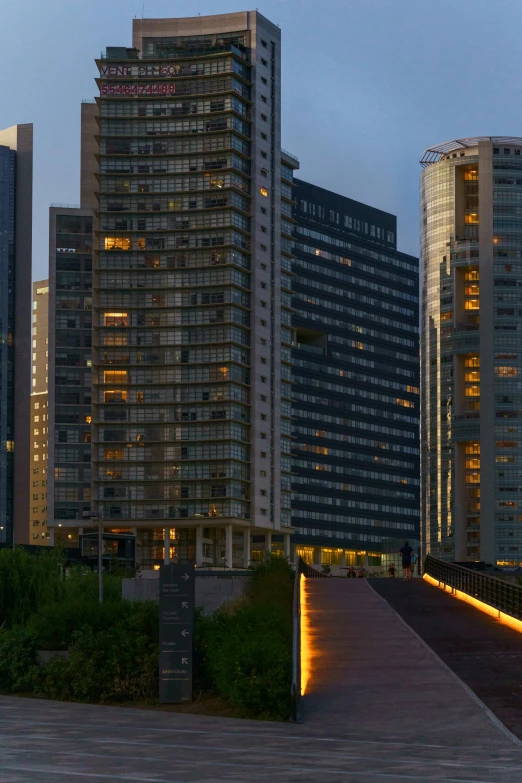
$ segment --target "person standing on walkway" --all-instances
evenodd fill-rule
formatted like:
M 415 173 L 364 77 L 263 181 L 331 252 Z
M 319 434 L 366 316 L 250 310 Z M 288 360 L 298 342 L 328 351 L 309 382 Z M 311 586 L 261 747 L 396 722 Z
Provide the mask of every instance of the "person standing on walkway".
M 418 557 L 414 550 L 411 555 L 410 568 L 410 577 L 414 577 L 415 571 L 415 565 L 418 561 Z
M 366 569 L 364 567 L 362 563 L 360 563 L 358 568 L 357 571 L 357 578 L 364 578 L 366 573 Z
M 399 550 L 402 558 L 403 576 L 403 581 L 409 581 L 411 577 L 411 559 L 414 552 L 413 548 L 410 546 L 408 541 L 405 541 L 404 546 Z

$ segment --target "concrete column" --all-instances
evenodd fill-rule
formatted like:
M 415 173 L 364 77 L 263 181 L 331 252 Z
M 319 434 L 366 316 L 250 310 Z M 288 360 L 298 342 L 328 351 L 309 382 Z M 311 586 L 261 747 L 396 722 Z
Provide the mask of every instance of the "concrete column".
M 251 533 L 249 527 L 243 532 L 244 538 L 244 567 L 248 568 L 250 564 L 251 552 Z
M 201 567 L 204 565 L 203 560 L 203 527 L 200 525 L 196 527 L 196 566 Z
M 233 528 L 232 524 L 226 525 L 226 566 L 231 569 L 233 565 Z
M 313 560 L 313 564 L 316 565 L 321 565 L 322 561 L 321 554 L 321 548 L 319 547 L 315 547 L 314 549 Z
M 170 528 L 165 526 L 164 531 L 164 564 L 170 564 Z
M 285 532 L 284 537 L 284 556 L 289 559 L 290 559 L 290 534 Z
M 270 554 L 272 549 L 272 535 L 271 531 L 266 531 L 265 538 L 265 548 L 266 552 Z
M 340 558 L 340 567 L 346 567 L 346 554 L 344 550 L 343 549 Z
M 54 527 L 51 527 L 49 530 L 50 537 L 49 538 L 49 544 L 50 546 L 54 546 L 55 531 Z

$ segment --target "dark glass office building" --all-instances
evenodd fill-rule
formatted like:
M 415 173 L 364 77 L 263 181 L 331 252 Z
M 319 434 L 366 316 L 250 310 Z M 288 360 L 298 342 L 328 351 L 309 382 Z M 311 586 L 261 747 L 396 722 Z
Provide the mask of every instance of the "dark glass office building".
M 419 541 L 419 332 L 418 259 L 396 251 L 397 217 L 296 179 L 296 234 L 293 289 L 297 340 L 294 351 L 292 520 L 297 553 L 309 561 L 342 565 L 363 562 L 376 565 L 386 563 L 386 553 L 396 552 L 399 540 Z
M 50 207 L 49 351 L 48 462 L 48 519 L 55 521 L 50 530 L 52 544 L 79 546 L 78 538 L 84 516 L 91 511 L 91 449 L 92 325 L 92 214 L 89 209 Z M 38 464 L 32 468 L 37 480 Z
M 33 130 L 31 124 L 13 126 L 0 131 L 0 544 L 27 543 L 29 526 L 29 507 L 27 502 L 29 451 L 30 396 L 31 299 L 32 147 Z

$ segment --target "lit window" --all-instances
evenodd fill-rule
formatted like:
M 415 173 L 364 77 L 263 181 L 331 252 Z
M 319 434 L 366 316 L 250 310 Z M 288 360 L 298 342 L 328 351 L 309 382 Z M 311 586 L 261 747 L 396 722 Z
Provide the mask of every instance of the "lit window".
M 268 197 L 269 193 L 267 188 L 263 187 L 261 187 L 260 190 L 260 194 L 265 197 Z
M 518 372 L 516 367 L 508 366 L 499 366 L 494 368 L 495 374 L 502 377 L 512 377 L 517 376 L 517 372 Z
M 127 390 L 111 390 L 104 392 L 104 403 L 119 403 L 127 401 Z M 142 400 L 136 400 L 139 401 L 144 401 Z
M 131 250 L 131 239 L 128 237 L 105 237 L 104 242 L 104 246 L 105 250 L 110 250 L 114 249 L 123 250 Z
M 480 308 L 480 300 L 478 299 L 468 299 L 470 300 L 465 300 L 465 310 L 479 310 Z
M 129 326 L 129 319 L 127 313 L 106 313 L 103 315 L 104 321 L 104 326 L 113 327 L 124 327 Z
M 398 405 L 402 405 L 403 408 L 413 408 L 415 407 L 415 403 L 410 400 L 401 400 L 398 396 L 395 401 Z
M 109 448 L 111 449 L 105 449 L 104 455 L 105 459 L 123 460 L 124 456 L 124 451 L 121 449 Z
M 470 397 L 476 397 L 480 396 L 480 387 L 477 385 L 472 385 L 474 386 L 470 386 L 466 387 L 465 392 L 465 396 Z
M 104 372 L 104 384 L 126 384 L 128 375 L 127 371 L 123 370 L 120 371 L 116 370 L 109 370 Z

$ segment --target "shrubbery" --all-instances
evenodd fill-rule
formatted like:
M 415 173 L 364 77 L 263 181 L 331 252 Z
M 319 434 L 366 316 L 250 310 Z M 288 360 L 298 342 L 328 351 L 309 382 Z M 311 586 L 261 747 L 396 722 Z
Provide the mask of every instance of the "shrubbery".
M 6 627 L 0 631 L 0 691 L 10 693 L 28 693 L 45 698 L 96 702 L 146 700 L 156 700 L 158 692 L 158 606 L 153 602 L 129 602 L 121 600 L 121 578 L 104 577 L 104 604 L 98 604 L 97 575 L 73 569 L 64 580 L 61 576 L 58 556 L 51 553 L 35 556 L 16 549 L 10 558 L 0 559 L 0 588 L 6 583 L 2 568 L 8 562 L 7 572 L 15 575 L 16 593 L 11 607 L 7 607 L 3 595 L 0 604 Z M 196 689 L 215 691 L 227 699 L 240 715 L 285 721 L 289 717 L 292 656 L 292 602 L 294 573 L 286 560 L 272 555 L 254 567 L 249 589 L 243 599 L 207 617 L 196 611 L 194 674 Z M 39 666 L 37 650 L 67 650 L 68 657 L 57 656 Z M 28 586 L 29 596 L 17 595 Z
M 34 615 L 26 629 L 20 627 L 0 633 L 0 688 L 5 692 L 31 692 L 45 698 L 88 701 L 156 699 L 158 691 L 158 607 L 154 602 L 107 604 L 101 606 L 97 603 L 76 601 L 70 604 L 50 605 Z M 68 649 L 68 658 L 57 656 L 44 665 L 37 666 L 37 649 Z M 50 648 L 49 641 L 60 640 L 60 644 Z M 61 624 L 69 619 L 73 621 L 70 628 Z
M 214 689 L 223 696 L 244 716 L 287 721 L 290 711 L 290 695 L 292 660 L 292 606 L 294 573 L 286 560 L 273 555 L 254 567 L 251 582 L 244 600 L 235 606 L 223 608 L 209 617 L 199 617 L 196 639 L 203 681 L 211 684 Z

